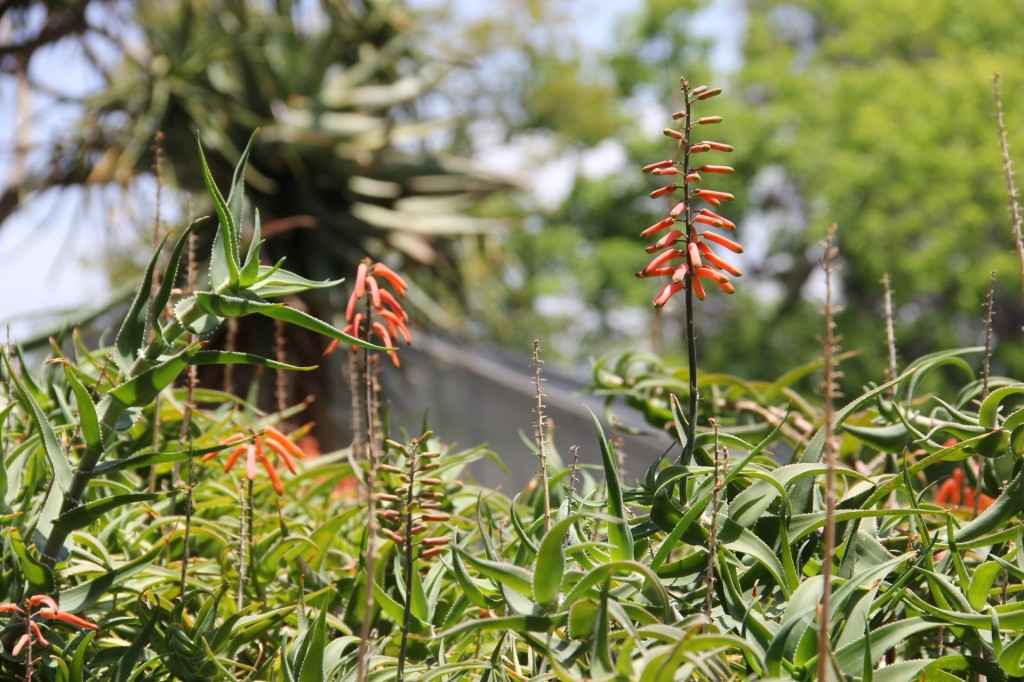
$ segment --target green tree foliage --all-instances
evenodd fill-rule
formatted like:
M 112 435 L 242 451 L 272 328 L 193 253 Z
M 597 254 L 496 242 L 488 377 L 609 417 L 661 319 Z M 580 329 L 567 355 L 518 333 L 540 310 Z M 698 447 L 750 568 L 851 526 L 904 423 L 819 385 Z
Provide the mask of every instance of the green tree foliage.
M 517 250 L 524 273 L 542 275 L 526 287 L 541 296 L 560 269 L 572 273 L 558 287 L 578 293 L 602 321 L 636 305 L 648 308 L 655 292 L 627 281 L 643 260 L 624 255 L 657 211 L 644 195 L 654 187 L 637 172 L 641 165 L 665 156 L 668 148 L 647 130 L 650 100 L 672 101 L 674 82 L 664 75 L 682 71 L 696 84 L 723 68 L 716 41 L 738 41 L 740 52 L 714 80 L 731 92 L 723 101 L 721 133 L 737 148 L 729 160 L 738 172 L 720 185 L 737 195 L 748 252 L 741 260 L 746 280 L 735 297 L 716 303 L 716 313 L 702 323 L 702 365 L 710 369 L 729 367 L 749 376 L 766 377 L 819 355 L 820 242 L 830 222 L 838 223 L 841 261 L 839 298 L 846 308 L 838 320 L 845 348 L 866 350 L 846 366 L 849 386 L 883 377 L 882 275 L 890 272 L 896 305 L 895 323 L 899 354 L 904 359 L 946 346 L 980 341 L 988 273 L 996 270 L 996 341 L 1021 327 L 1024 316 L 992 95 L 992 74 L 1003 70 L 1003 92 L 1011 141 L 1024 139 L 1020 125 L 1022 79 L 1013 69 L 1023 55 L 1013 27 L 1020 26 L 1024 9 L 1019 3 L 934 1 L 749 2 L 744 4 L 648 1 L 620 24 L 618 49 L 604 62 L 617 81 L 632 117 L 617 132 L 632 167 L 608 177 L 580 176 L 563 207 L 549 215 L 541 236 Z M 601 323 L 576 333 L 583 349 L 599 352 L 621 342 Z M 669 308 L 662 348 L 677 352 L 682 348 L 673 326 L 681 311 Z M 1004 348 L 1002 369 L 1020 368 L 1024 355 Z M 548 319 L 555 330 L 581 329 L 577 319 Z

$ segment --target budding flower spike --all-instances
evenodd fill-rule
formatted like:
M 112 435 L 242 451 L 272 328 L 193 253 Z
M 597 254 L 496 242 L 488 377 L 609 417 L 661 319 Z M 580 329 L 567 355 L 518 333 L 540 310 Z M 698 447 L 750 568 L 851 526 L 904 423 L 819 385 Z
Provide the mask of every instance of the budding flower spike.
M 228 457 L 224 465 L 225 473 L 231 469 L 242 454 L 246 454 L 246 478 L 254 481 L 259 464 L 266 470 L 276 494 L 281 495 L 284 491 L 282 482 L 274 465 L 267 456 L 264 450 L 266 448 L 276 453 L 289 471 L 295 476 L 297 472 L 294 459 L 306 457 L 306 453 L 300 448 L 286 435 L 272 426 L 265 426 L 262 431 L 251 437 L 241 432 L 233 434 L 221 441 L 220 445 L 227 446 L 238 444 Z M 209 461 L 219 454 L 219 450 L 203 455 L 202 461 Z
M 701 115 L 695 118 L 692 108 L 720 94 L 722 89 L 703 86 L 691 88 L 685 79 L 680 80 L 685 106 L 672 117 L 679 127 L 664 129 L 663 134 L 677 143 L 675 157 L 643 166 L 643 172 L 655 176 L 684 177 L 684 182 L 674 182 L 651 191 L 649 195 L 653 200 L 668 196 L 672 198 L 669 214 L 640 233 L 642 239 L 658 237 L 656 242 L 645 249 L 649 253 L 657 253 L 647 266 L 635 274 L 639 277 L 671 277 L 670 282 L 664 286 L 654 300 L 654 306 L 661 309 L 676 293 L 689 290 L 699 300 L 704 300 L 706 293 L 701 279 L 711 281 L 728 295 L 736 290 L 727 276 L 739 277 L 742 272 L 715 253 L 709 242 L 734 253 L 742 253 L 741 244 L 710 230 L 735 231 L 736 224 L 708 208 L 698 208 L 701 202 L 715 208 L 735 198 L 733 194 L 712 189 L 696 188 L 703 180 L 702 174 L 714 176 L 734 173 L 733 167 L 714 163 L 691 163 L 692 155 L 716 152 L 730 153 L 735 148 L 722 142 L 695 139 L 694 126 L 718 125 L 724 119 L 716 115 Z M 684 260 L 682 264 L 672 264 L 677 260 Z
M 37 620 L 43 619 L 62 622 L 72 626 L 96 631 L 98 625 L 80 616 L 61 610 L 55 599 L 48 595 L 34 595 L 25 600 L 23 605 L 11 603 L 0 604 L 0 614 L 7 613 L 16 613 L 27 618 L 27 630 L 17 641 L 12 648 L 11 655 L 16 657 L 25 646 L 31 643 L 44 647 L 50 647 L 50 642 L 46 638 Z
M 390 348 L 399 336 L 409 345 L 412 341 L 407 325 L 408 316 L 398 299 L 404 298 L 408 285 L 404 279 L 388 266 L 365 259 L 358 265 L 354 288 L 346 307 L 346 326 L 343 331 L 353 337 L 367 339 L 371 333 Z M 339 341 L 334 339 L 324 351 L 325 356 L 331 354 L 337 348 Z M 387 352 L 395 366 L 401 366 L 397 354 L 394 350 Z M 390 286 L 394 293 L 385 288 L 384 284 Z

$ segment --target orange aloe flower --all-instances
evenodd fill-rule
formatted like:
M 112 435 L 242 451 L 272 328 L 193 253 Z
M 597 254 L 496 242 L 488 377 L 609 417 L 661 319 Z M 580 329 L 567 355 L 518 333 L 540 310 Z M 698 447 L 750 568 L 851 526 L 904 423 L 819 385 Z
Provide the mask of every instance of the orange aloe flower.
M 266 426 L 248 442 L 248 436 L 241 432 L 233 434 L 221 441 L 220 445 L 227 446 L 239 443 L 231 452 L 224 464 L 224 472 L 229 471 L 244 453 L 246 461 L 246 478 L 254 481 L 259 464 L 265 469 L 270 479 L 273 488 L 279 496 L 284 492 L 283 484 L 274 465 L 267 456 L 264 447 L 277 454 L 284 465 L 293 475 L 297 473 L 294 459 L 305 458 L 306 453 L 300 448 L 286 435 L 272 426 Z M 220 454 L 219 450 L 204 455 L 202 461 L 208 461 Z
M 58 603 L 50 595 L 34 595 L 25 600 L 24 606 L 13 603 L 0 604 L 0 613 L 17 613 L 24 616 L 27 614 L 27 631 L 17 641 L 11 651 L 11 656 L 17 656 L 25 646 L 31 643 L 46 647 L 50 645 L 37 621 L 43 619 L 59 621 L 77 627 L 94 630 L 99 626 L 80 616 L 60 610 Z
M 397 299 L 404 298 L 408 285 L 402 277 L 386 265 L 365 259 L 358 266 L 354 288 L 346 307 L 346 319 L 348 323 L 343 332 L 357 338 L 368 339 L 371 334 L 375 336 L 386 346 L 392 347 L 392 341 L 401 336 L 407 344 L 411 344 L 411 337 L 406 323 L 410 318 Z M 333 352 L 339 344 L 339 340 L 333 340 L 324 351 L 325 356 Z M 397 352 L 387 351 L 395 367 L 400 365 Z M 370 305 L 357 312 L 357 304 L 368 296 Z M 394 295 L 382 285 L 386 284 L 394 290 Z
M 724 293 L 731 294 L 736 290 L 728 276 L 739 277 L 743 272 L 717 255 L 710 244 L 741 254 L 743 249 L 740 244 L 715 232 L 711 228 L 728 231 L 735 230 L 736 224 L 707 208 L 695 209 L 694 202 L 702 202 L 714 208 L 735 198 L 731 193 L 709 189 L 698 189 L 691 186 L 702 181 L 700 173 L 723 175 L 732 174 L 734 169 L 727 165 L 691 163 L 691 155 L 709 152 L 732 152 L 732 145 L 711 141 L 696 141 L 692 139 L 693 125 L 717 124 L 723 120 L 718 116 L 704 116 L 694 120 L 691 116 L 691 106 L 721 93 L 721 89 L 702 86 L 691 89 L 683 79 L 682 89 L 686 102 L 685 108 L 672 116 L 680 125 L 680 129 L 666 128 L 663 134 L 679 143 L 675 157 L 643 166 L 642 172 L 657 176 L 684 176 L 686 182 L 679 184 L 671 183 L 649 192 L 651 199 L 673 196 L 673 205 L 667 216 L 642 231 L 640 237 L 646 239 L 666 232 L 645 250 L 656 255 L 643 269 L 636 273 L 638 277 L 670 277 L 669 281 L 654 299 L 654 307 L 661 308 L 678 292 L 690 289 L 698 300 L 704 300 L 706 293 L 703 280 L 714 282 Z
M 973 509 L 976 502 L 979 510 L 985 510 L 994 503 L 995 499 L 981 492 L 979 501 L 978 497 L 979 493 L 976 489 L 967 486 L 965 482 L 965 475 L 962 469 L 956 468 L 952 474 L 937 490 L 934 502 L 939 505 L 945 505 L 962 506 Z

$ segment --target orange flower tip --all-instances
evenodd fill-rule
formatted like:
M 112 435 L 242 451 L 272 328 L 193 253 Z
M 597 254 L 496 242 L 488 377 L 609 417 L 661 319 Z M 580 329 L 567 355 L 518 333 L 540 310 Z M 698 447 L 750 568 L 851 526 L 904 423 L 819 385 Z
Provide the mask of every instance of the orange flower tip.
M 340 343 L 338 339 L 333 339 L 330 343 L 325 349 L 323 353 L 323 357 L 328 356 L 334 352 L 339 344 Z
M 706 293 L 701 282 L 700 278 L 694 276 L 691 280 L 693 284 L 693 289 L 694 293 L 699 300 L 703 301 L 706 297 Z
M 684 289 L 683 283 L 677 282 L 672 282 L 665 286 L 659 294 L 654 300 L 654 308 L 662 308 L 670 299 L 675 294 Z
M 701 143 L 690 146 L 689 153 L 694 154 L 701 153 L 711 151 L 712 147 L 706 143 Z
M 357 300 L 363 296 L 365 292 L 366 279 L 368 272 L 368 263 L 364 260 L 358 265 L 356 278 L 353 292 L 352 299 Z
M 677 219 L 682 214 L 686 211 L 687 206 L 685 202 L 680 202 L 671 209 L 669 216 L 673 221 Z
M 718 282 L 719 287 L 727 294 L 734 294 L 735 290 L 734 286 L 729 282 Z
M 704 91 L 696 95 L 698 100 L 704 100 L 709 99 L 718 95 L 722 93 L 722 88 L 713 88 Z
M 683 140 L 684 138 L 683 134 L 680 131 L 670 128 L 663 129 L 663 134 L 668 137 L 678 140 Z
M 690 268 L 684 264 L 678 267 L 672 271 L 672 282 L 678 284 L 683 283 L 688 272 Z
M 674 112 L 671 116 L 673 120 L 678 120 L 684 118 L 686 118 L 687 115 L 685 111 L 682 110 Z
M 642 168 L 642 172 L 646 173 L 650 173 L 654 171 L 654 170 L 667 168 L 673 166 L 675 162 L 670 159 L 665 160 L 650 164 Z
M 703 125 L 715 124 L 719 123 L 723 120 L 721 116 L 705 116 L 707 117 L 702 117 L 697 120 L 697 123 Z
M 431 547 L 441 547 L 449 545 L 452 539 L 448 537 L 431 537 L 420 539 L 420 544 Z
M 678 188 L 678 186 L 674 184 L 671 184 L 653 191 L 649 195 L 650 199 L 655 199 L 674 193 Z
M 702 269 L 702 263 L 700 258 L 699 249 L 696 243 L 690 242 L 687 247 L 688 251 L 690 264 L 697 269 Z
M 706 165 L 699 167 L 701 172 L 724 174 L 731 174 L 735 172 L 733 168 L 729 166 L 717 165 Z
M 441 546 L 437 547 L 432 547 L 428 549 L 422 551 L 418 554 L 418 558 L 428 558 L 444 552 L 448 548 Z
M 734 147 L 728 144 L 711 141 L 704 141 L 699 144 L 707 146 L 711 149 L 717 151 L 726 152 L 730 152 L 734 151 Z
M 660 168 L 652 170 L 652 174 L 656 176 L 662 176 L 677 175 L 681 173 L 681 169 L 674 167 L 668 168 Z
M 691 172 L 690 174 L 686 175 L 685 180 L 686 183 L 701 183 L 701 176 L 695 172 Z
M 648 247 L 648 252 L 650 253 L 659 249 L 671 246 L 684 236 L 684 234 L 681 230 L 675 229 L 665 235 L 657 242 L 652 247 Z
M 731 201 L 735 199 L 735 196 L 731 193 L 713 190 L 700 189 L 695 192 L 701 198 L 706 200 L 713 199 L 720 201 Z
M 739 244 L 727 238 L 712 232 L 704 232 L 702 235 L 703 238 L 718 244 L 733 252 L 738 254 L 743 252 L 743 247 Z

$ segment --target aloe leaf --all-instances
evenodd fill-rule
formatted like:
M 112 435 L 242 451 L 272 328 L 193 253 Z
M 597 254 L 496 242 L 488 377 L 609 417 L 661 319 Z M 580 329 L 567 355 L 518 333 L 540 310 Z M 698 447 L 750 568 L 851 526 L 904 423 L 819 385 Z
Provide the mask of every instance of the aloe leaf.
M 892 647 L 920 632 L 941 627 L 942 623 L 917 617 L 907 619 L 884 625 L 874 629 L 864 636 L 845 647 L 835 652 L 835 659 L 842 671 L 848 675 L 861 674 L 863 670 L 863 659 L 864 649 L 869 643 L 872 654 L 871 665 L 876 665 L 879 658 Z
M 745 554 L 764 566 L 770 573 L 787 597 L 791 594 L 791 587 L 786 578 L 786 573 L 779 559 L 771 548 L 752 532 L 736 523 L 727 517 L 719 517 L 718 541 L 733 551 Z
M 9 531 L 10 545 L 17 560 L 23 577 L 33 586 L 43 593 L 50 594 L 54 589 L 53 575 L 50 569 L 30 554 L 18 530 L 12 527 Z
M 969 604 L 973 609 L 980 611 L 984 609 L 987 602 L 990 590 L 996 579 L 1004 569 L 997 561 L 987 561 L 976 567 L 966 593 Z
M 58 600 L 62 611 L 74 613 L 88 608 L 101 598 L 108 594 L 112 587 L 123 582 L 143 570 L 165 550 L 165 543 L 157 543 L 151 549 L 140 556 L 120 566 L 113 568 L 90 580 L 62 590 Z
M 613 546 L 611 552 L 612 559 L 619 561 L 629 561 L 633 559 L 633 541 L 628 520 L 625 514 L 621 485 L 616 460 L 611 443 L 605 436 L 599 420 L 588 407 L 587 410 L 591 416 L 599 438 L 608 495 L 608 513 L 617 520 L 608 524 L 608 537 Z
M 283 304 L 270 303 L 265 301 L 223 295 L 207 292 L 198 292 L 189 300 L 194 300 L 202 311 L 221 318 L 245 316 L 251 314 L 257 314 L 287 322 L 348 344 L 375 350 L 394 350 L 394 348 L 384 347 L 367 342 L 342 332 L 331 325 L 301 311 Z
M 226 201 L 214 181 L 200 141 L 197 134 L 197 143 L 204 182 L 215 209 L 219 224 L 215 237 L 210 262 L 210 274 L 211 286 L 216 289 L 224 285 L 234 288 L 239 282 L 238 228 Z
M 178 238 L 173 249 L 158 290 L 150 308 L 150 320 L 158 320 L 167 305 L 176 284 L 182 256 L 186 249 L 192 231 L 200 224 L 206 221 L 208 217 L 204 216 L 190 223 Z M 164 342 L 161 333 L 159 324 L 153 323 L 154 334 L 160 343 Z
M 102 434 L 95 405 L 89 392 L 78 378 L 68 362 L 64 362 L 64 369 L 65 374 L 75 396 L 78 409 L 78 421 L 83 439 L 89 448 L 102 449 Z
M 84 527 L 96 521 L 109 511 L 132 504 L 149 501 L 170 495 L 177 491 L 164 491 L 157 493 L 130 493 L 110 496 L 91 501 L 80 505 L 56 517 L 53 522 L 53 526 L 62 532 L 67 533 Z
M 240 276 L 240 283 L 243 288 L 250 288 L 258 279 L 261 267 L 259 260 L 259 253 L 265 241 L 261 239 L 261 223 L 258 209 L 254 211 L 254 231 L 249 246 L 246 257 L 241 269 Z M 238 224 L 241 222 L 239 217 Z
M 493 602 L 486 597 L 466 570 L 465 566 L 461 559 L 462 552 L 458 551 L 453 551 L 451 555 L 452 559 L 453 571 L 457 584 L 464 595 L 477 607 L 483 609 L 489 609 L 494 606 Z M 455 543 L 453 538 L 453 548 Z
M 1024 469 L 1022 469 L 1008 484 L 995 501 L 976 518 L 958 531 L 956 535 L 956 543 L 968 542 L 1002 526 L 1014 516 L 1024 510 Z
M 509 587 L 521 594 L 528 597 L 533 597 L 532 576 L 530 571 L 522 567 L 498 561 L 493 561 L 479 558 L 457 547 L 453 547 L 453 551 L 460 553 L 469 565 L 482 574 L 493 580 L 500 585 Z
M 308 279 L 289 271 L 281 269 L 280 265 L 270 266 L 260 265 L 259 275 L 255 284 L 248 289 L 264 298 L 279 297 L 301 293 L 309 290 L 333 287 L 345 281 L 344 278 L 320 281 Z
M 195 354 L 201 349 L 203 343 L 196 343 L 184 349 L 176 355 L 110 390 L 107 395 L 101 403 L 100 411 L 107 401 L 115 402 L 126 408 L 131 407 L 143 407 L 149 404 L 161 391 L 172 383 L 190 363 Z
M 575 514 L 567 517 L 556 523 L 543 538 L 539 547 L 533 577 L 533 596 L 537 603 L 546 608 L 555 605 L 561 589 L 561 584 L 565 568 L 564 538 L 570 528 L 581 515 Z
M 140 286 L 116 337 L 113 356 L 115 363 L 124 375 L 128 373 L 146 342 L 146 332 L 149 321 L 148 314 L 154 271 L 161 252 L 170 234 L 168 231 L 163 237 L 155 250 L 144 272 Z
M 318 365 L 308 366 L 298 366 L 285 363 L 253 354 L 239 352 L 214 350 L 207 351 L 203 350 L 194 355 L 190 364 L 201 366 L 208 365 L 246 364 L 262 366 L 272 369 L 292 371 L 311 371 L 317 369 Z
M 556 628 L 561 627 L 566 621 L 566 615 L 550 616 L 522 615 L 494 618 L 485 618 L 469 621 L 436 635 L 437 639 L 448 639 L 458 635 L 470 633 L 493 631 L 531 632 L 550 632 Z
M 30 416 L 43 441 L 44 450 L 53 470 L 55 483 L 62 492 L 67 492 L 73 475 L 63 450 L 57 438 L 54 428 L 38 403 L 26 387 L 18 373 L 14 369 L 5 350 L 1 350 L 0 354 L 19 399 L 28 410 Z
M 297 663 L 299 673 L 298 678 L 299 682 L 324 682 L 324 651 L 326 643 L 326 621 L 327 609 L 321 609 L 309 629 L 305 634 L 304 641 L 305 655 Z

